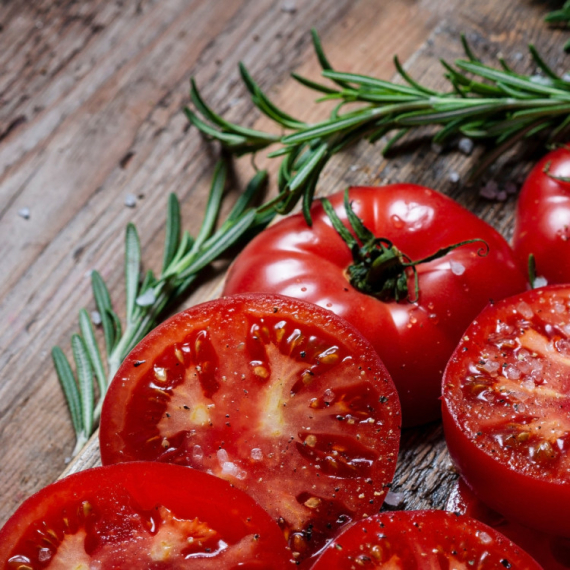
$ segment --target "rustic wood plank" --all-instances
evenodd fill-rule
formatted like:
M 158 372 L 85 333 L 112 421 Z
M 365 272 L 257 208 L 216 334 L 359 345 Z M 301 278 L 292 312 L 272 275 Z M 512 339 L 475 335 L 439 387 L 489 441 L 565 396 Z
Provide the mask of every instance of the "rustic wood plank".
M 237 79 L 236 63 L 242 59 L 276 102 L 293 114 L 312 121 L 323 115 L 309 103 L 312 96 L 287 77 L 291 68 L 314 77 L 318 67 L 311 53 L 307 28 L 317 25 L 329 56 L 338 68 L 386 77 L 392 76 L 391 54 L 399 53 L 412 75 L 435 87 L 443 85 L 437 57 L 459 56 L 458 32 L 466 31 L 485 58 L 497 54 L 524 54 L 527 41 L 533 41 L 554 67 L 562 67 L 561 32 L 551 32 L 541 22 L 545 6 L 529 0 L 514 4 L 488 0 L 362 1 L 298 2 L 290 12 L 277 0 L 216 2 L 171 0 L 128 4 L 93 1 L 86 8 L 70 1 L 54 7 L 47 1 L 34 7 L 13 4 L 1 8 L 0 77 L 0 249 L 4 265 L 0 283 L 0 365 L 4 373 L 0 389 L 0 446 L 4 452 L 0 471 L 0 525 L 23 498 L 58 476 L 73 445 L 70 424 L 48 355 L 55 342 L 67 348 L 79 306 L 91 306 L 87 272 L 94 267 L 102 272 L 122 309 L 122 231 L 129 220 L 140 226 L 145 263 L 154 268 L 160 265 L 165 197 L 172 190 L 182 199 L 185 224 L 191 231 L 199 225 L 215 151 L 194 133 L 189 133 L 180 109 L 187 99 L 187 81 L 194 72 L 208 101 L 228 119 L 263 128 L 268 123 L 254 111 Z M 512 226 L 513 197 L 505 203 L 489 203 L 449 180 L 450 172 L 466 173 L 475 158 L 453 152 L 436 155 L 427 145 L 409 146 L 394 159 L 383 161 L 378 148 L 361 143 L 331 163 L 321 180 L 320 191 L 327 194 L 347 185 L 407 180 L 429 185 L 451 195 L 508 234 Z M 454 474 L 450 468 L 439 424 L 425 429 L 405 432 L 394 492 L 403 494 L 406 508 L 442 507 Z M 186 306 L 218 294 L 223 263 L 208 281 L 182 305 Z M 93 437 L 86 451 L 69 468 L 72 472 L 98 462 L 97 440 Z M 236 166 L 238 180 L 244 181 L 250 171 L 246 159 Z M 126 209 L 122 202 L 127 193 L 139 196 L 135 210 Z M 529 71 L 527 56 L 515 57 L 517 70 Z M 18 208 L 30 207 L 30 221 L 17 217 Z M 517 177 L 529 166 L 522 162 L 508 175 Z
M 182 200 L 185 226 L 192 231 L 200 224 L 215 152 L 195 133 L 189 133 L 181 108 L 187 100 L 189 76 L 195 72 L 207 98 L 222 114 L 252 124 L 258 116 L 245 96 L 245 89 L 238 81 L 237 62 L 243 59 L 266 89 L 277 93 L 277 86 L 286 85 L 287 105 L 295 112 L 304 112 L 312 95 L 291 87 L 287 72 L 307 62 L 316 70 L 307 29 L 316 24 L 332 45 L 339 38 L 331 57 L 370 45 L 379 28 L 385 32 L 394 15 L 400 24 L 405 56 L 411 54 L 427 35 L 426 17 L 408 0 L 396 9 L 391 1 L 379 10 L 374 1 L 299 4 L 293 13 L 274 0 L 218 2 L 170 0 L 132 4 L 96 2 L 1 6 L 1 48 L 0 105 L 0 247 L 4 266 L 0 282 L 0 361 L 4 374 L 0 389 L 0 445 L 4 452 L 0 468 L 1 524 L 26 496 L 58 477 L 73 446 L 71 427 L 48 352 L 55 343 L 68 350 L 70 335 L 77 330 L 77 310 L 92 305 L 87 272 L 96 267 L 108 281 L 121 314 L 123 303 L 121 258 L 124 227 L 129 220 L 138 223 L 146 265 L 156 268 L 160 264 L 166 193 L 175 191 Z M 382 61 L 382 73 L 390 74 L 389 57 L 397 44 L 390 43 L 375 51 L 368 71 Z M 185 303 L 192 304 L 213 294 L 218 282 L 210 281 Z M 122 204 L 127 193 L 139 197 L 133 211 Z M 23 206 L 31 209 L 29 221 L 16 215 Z M 238 178 L 246 176 L 247 168 L 238 167 Z M 362 26 L 365 34 L 353 35 Z

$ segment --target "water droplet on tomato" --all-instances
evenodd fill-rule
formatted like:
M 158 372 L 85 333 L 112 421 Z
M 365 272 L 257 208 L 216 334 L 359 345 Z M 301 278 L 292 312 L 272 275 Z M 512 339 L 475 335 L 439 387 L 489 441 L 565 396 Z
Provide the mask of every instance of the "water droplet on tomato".
M 263 459 L 263 453 L 261 449 L 259 448 L 255 448 L 251 450 L 251 456 L 254 461 L 262 461 Z
M 459 276 L 464 274 L 466 269 L 464 265 L 458 262 L 452 261 L 450 261 L 450 266 L 451 272 L 455 275 Z
M 478 531 L 476 534 L 480 541 L 484 544 L 489 544 L 493 541 L 492 540 L 491 536 L 487 533 L 483 531 Z
M 193 459 L 197 461 L 202 461 L 203 457 L 204 457 L 204 453 L 200 445 L 195 445 L 193 446 L 192 455 Z
M 534 313 L 530 305 L 523 301 L 522 301 L 517 305 L 516 309 L 524 318 L 529 319 L 533 317 Z
M 391 221 L 394 226 L 395 227 L 399 229 L 403 227 L 404 226 L 404 222 L 399 216 L 394 214 L 390 218 Z

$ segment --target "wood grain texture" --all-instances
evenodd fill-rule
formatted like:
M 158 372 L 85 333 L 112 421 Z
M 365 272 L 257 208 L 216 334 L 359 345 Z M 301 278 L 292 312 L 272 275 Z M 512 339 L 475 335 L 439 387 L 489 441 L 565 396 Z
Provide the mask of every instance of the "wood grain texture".
M 313 78 L 318 72 L 307 29 L 317 26 L 329 56 L 338 69 L 392 77 L 391 55 L 398 52 L 411 74 L 434 87 L 443 86 L 438 58 L 460 55 L 459 32 L 465 31 L 485 60 L 499 53 L 513 56 L 516 69 L 530 71 L 525 45 L 532 40 L 555 69 L 563 70 L 562 33 L 548 30 L 542 22 L 544 3 L 527 0 L 511 3 L 494 0 L 359 0 L 309 1 L 290 4 L 275 0 L 176 0 L 125 2 L 94 0 L 88 3 L 43 1 L 30 4 L 9 1 L 0 8 L 0 254 L 3 263 L 0 278 L 0 447 L 3 457 L 0 467 L 0 525 L 25 497 L 58 477 L 73 446 L 71 426 L 48 352 L 55 343 L 68 350 L 70 335 L 77 330 L 77 311 L 83 306 L 93 309 L 88 274 L 95 267 L 108 282 L 120 315 L 124 306 L 121 260 L 124 228 L 129 221 L 135 222 L 141 234 L 144 265 L 155 268 L 160 265 L 166 195 L 173 191 L 181 198 L 184 226 L 194 233 L 199 225 L 217 150 L 189 128 L 180 108 L 188 101 L 188 79 L 194 74 L 207 101 L 227 119 L 262 128 L 270 126 L 252 107 L 238 78 L 237 63 L 241 59 L 278 105 L 306 120 L 316 120 L 324 113 L 311 104 L 313 95 L 288 78 L 292 69 Z M 395 159 L 383 160 L 378 148 L 361 143 L 328 165 L 318 189 L 323 195 L 348 185 L 406 180 L 432 186 L 454 197 L 508 235 L 512 227 L 513 198 L 505 203 L 487 202 L 448 179 L 451 171 L 464 175 L 475 160 L 452 150 L 436 155 L 427 144 L 407 144 Z M 452 478 L 439 424 L 405 434 L 394 491 L 405 493 L 405 507 L 442 506 Z M 225 266 L 223 262 L 182 306 L 193 304 L 218 293 Z M 97 439 L 92 439 L 85 453 L 68 468 L 78 470 L 98 462 Z M 247 158 L 236 165 L 236 186 L 242 185 L 251 172 Z M 524 161 L 503 172 L 517 178 L 528 166 Z M 126 194 L 137 196 L 136 209 L 123 206 Z M 275 173 L 277 161 L 257 160 Z M 31 210 L 29 221 L 16 214 L 25 206 Z

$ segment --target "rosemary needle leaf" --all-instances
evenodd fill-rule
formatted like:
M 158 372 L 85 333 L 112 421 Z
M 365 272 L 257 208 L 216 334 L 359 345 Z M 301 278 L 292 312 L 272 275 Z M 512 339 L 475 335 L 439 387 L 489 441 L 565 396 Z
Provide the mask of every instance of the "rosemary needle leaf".
M 224 160 L 220 160 L 216 164 L 208 198 L 205 215 L 201 227 L 193 245 L 192 251 L 197 251 L 202 245 L 204 241 L 210 237 L 218 217 L 227 175 L 227 166 Z
M 473 53 L 464 33 L 461 33 L 460 37 L 463 48 L 466 55 L 470 61 L 475 62 L 480 62 L 480 61 Z
M 277 107 L 265 94 L 253 79 L 244 65 L 240 62 L 239 66 L 241 77 L 252 97 L 252 100 L 257 107 L 261 111 L 272 120 L 286 128 L 296 129 L 305 126 L 305 123 L 294 118 Z
M 234 205 L 227 218 L 227 223 L 231 223 L 235 221 L 243 214 L 247 207 L 251 205 L 252 200 L 264 192 L 268 181 L 268 174 L 266 170 L 262 170 L 257 172 L 248 184 L 245 191 L 240 196 Z
M 256 210 L 250 209 L 226 229 L 222 235 L 205 243 L 204 246 L 192 260 L 192 261 L 179 275 L 179 279 L 184 279 L 198 272 L 214 260 L 235 243 L 252 224 L 256 216 Z
M 328 60 L 326 56 L 323 48 L 318 34 L 315 28 L 311 28 L 311 33 L 314 49 L 321 68 L 325 71 L 333 70 L 332 66 Z M 343 80 L 338 78 L 332 80 L 342 87 L 348 88 L 351 86 Z
M 338 90 L 324 85 L 320 83 L 311 80 L 300 75 L 295 73 L 291 73 L 291 77 L 301 84 L 311 89 L 312 90 L 321 92 L 327 94 L 338 94 Z
M 551 67 L 547 65 L 543 58 L 542 58 L 533 44 L 529 44 L 529 50 L 531 55 L 534 61 L 541 70 L 549 77 L 554 80 L 560 80 L 559 76 L 553 71 Z
M 83 426 L 81 404 L 79 392 L 73 372 L 67 358 L 59 346 L 52 347 L 52 357 L 58 378 L 63 390 L 71 416 L 73 426 L 78 439 L 80 434 L 83 430 Z
M 91 274 L 92 289 L 97 308 L 101 316 L 106 348 L 108 355 L 113 350 L 116 338 L 115 333 L 115 327 L 109 314 L 113 312 L 109 291 L 100 273 L 94 270 Z
M 278 137 L 264 132 L 242 127 L 231 123 L 225 120 L 210 109 L 203 100 L 199 92 L 194 79 L 192 77 L 191 82 L 191 99 L 198 110 L 204 117 L 221 128 L 222 131 L 244 136 L 248 138 L 255 138 L 268 143 L 274 142 Z
M 100 394 L 105 394 L 107 387 L 107 381 L 104 367 L 101 355 L 96 340 L 90 317 L 85 309 L 81 309 L 79 315 L 79 321 L 81 334 L 83 338 L 85 346 L 99 386 L 99 390 Z
M 177 197 L 174 193 L 170 193 L 168 201 L 166 224 L 166 234 L 163 258 L 163 266 L 162 273 L 164 273 L 174 258 L 180 244 L 181 224 L 180 205 Z
M 72 335 L 72 350 L 76 366 L 77 376 L 79 384 L 79 393 L 81 405 L 83 427 L 83 431 L 87 434 L 91 434 L 93 430 L 94 420 L 94 402 L 93 379 L 93 371 L 83 339 L 77 334 Z
M 140 242 L 137 230 L 133 223 L 128 223 L 125 238 L 125 275 L 126 297 L 126 316 L 127 326 L 132 323 L 136 306 L 136 301 L 139 284 L 141 256 Z

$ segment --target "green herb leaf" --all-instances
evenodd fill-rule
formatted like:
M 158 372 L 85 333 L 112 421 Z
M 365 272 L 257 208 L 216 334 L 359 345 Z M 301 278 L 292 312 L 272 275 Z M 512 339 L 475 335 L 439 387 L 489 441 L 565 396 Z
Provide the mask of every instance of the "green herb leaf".
M 139 236 L 135 226 L 130 222 L 127 227 L 125 241 L 125 275 L 126 297 L 126 320 L 128 325 L 133 322 L 136 305 L 136 301 L 139 284 L 140 273 L 141 253 Z

